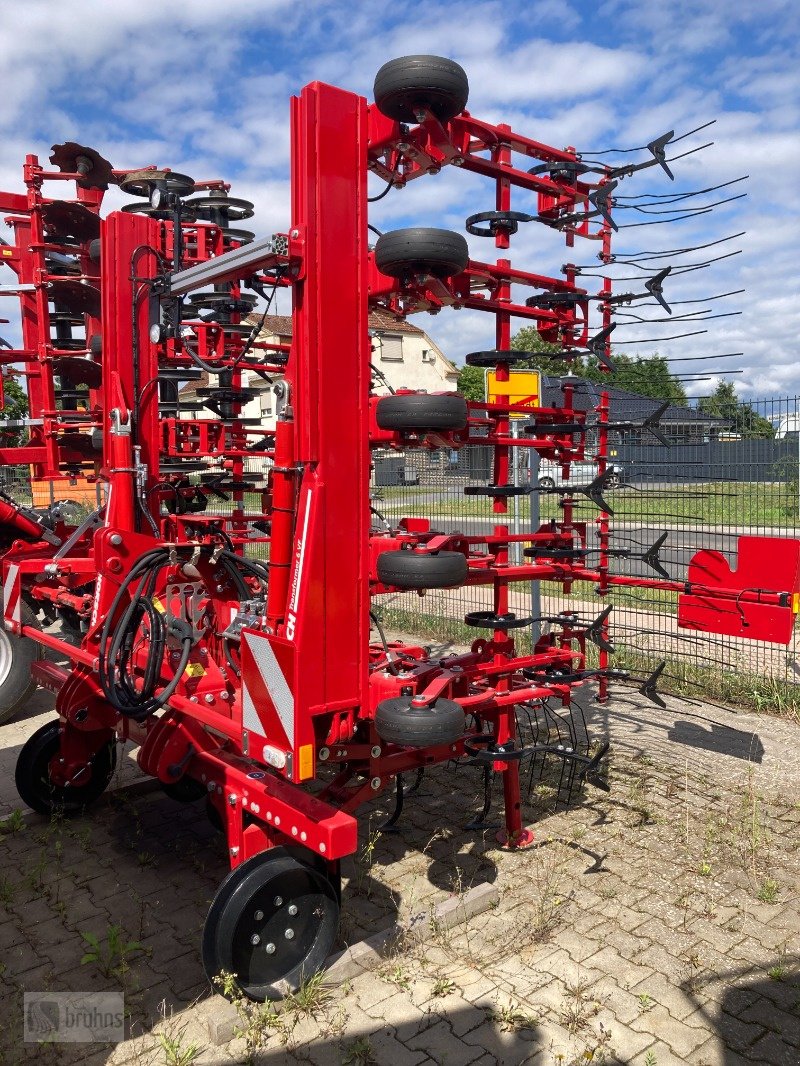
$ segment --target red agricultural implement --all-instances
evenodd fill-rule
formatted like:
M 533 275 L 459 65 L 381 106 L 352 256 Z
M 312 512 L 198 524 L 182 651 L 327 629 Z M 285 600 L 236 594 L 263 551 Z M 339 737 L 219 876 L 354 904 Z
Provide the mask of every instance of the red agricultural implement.
M 58 719 L 33 735 L 20 753 L 16 777 L 21 798 L 42 814 L 81 812 L 108 787 L 120 740 L 139 745 L 138 764 L 178 800 L 204 799 L 225 833 L 231 866 L 206 919 L 202 951 L 208 975 L 230 970 L 252 999 L 277 998 L 322 965 L 335 939 L 340 903 L 339 862 L 357 849 L 357 810 L 392 784 L 402 805 L 404 773 L 467 757 L 502 779 L 506 816 L 499 842 L 512 851 L 532 843 L 521 813 L 520 766 L 542 752 L 562 761 L 576 781 L 607 787 L 601 769 L 607 745 L 583 751 L 547 740 L 525 743 L 519 713 L 544 704 L 568 707 L 576 687 L 629 677 L 611 667 L 606 610 L 594 622 L 566 614 L 531 647 L 519 650 L 513 634 L 532 623 L 510 611 L 509 587 L 518 582 L 589 583 L 602 597 L 616 584 L 679 590 L 684 624 L 754 637 L 783 640 L 796 612 L 800 541 L 780 541 L 782 554 L 756 566 L 761 541 L 740 542 L 741 571 L 732 573 L 723 560 L 695 558 L 687 582 L 665 579 L 656 547 L 644 555 L 654 578 L 612 573 L 606 472 L 610 418 L 605 392 L 591 419 L 573 406 L 573 386 L 565 379 L 561 406 L 536 409 L 523 440 L 511 435 L 510 416 L 530 410 L 510 402 L 468 402 L 457 393 L 372 395 L 368 312 L 378 307 L 400 316 L 447 306 L 477 309 L 495 316 L 495 348 L 466 356 L 505 382 L 519 353 L 511 349 L 511 320 L 532 324 L 569 359 L 587 350 L 608 366 L 615 301 L 608 285 L 590 295 L 569 263 L 558 279 L 515 268 L 506 255 L 519 226 L 534 221 L 563 232 L 567 249 L 586 240 L 610 259 L 614 171 L 585 168 L 574 149 L 559 150 L 467 114 L 467 77 L 457 64 L 434 57 L 407 57 L 384 65 L 375 81 L 375 101 L 317 82 L 292 100 L 291 221 L 285 232 L 260 241 L 231 225 L 251 211 L 220 182 L 200 183 L 166 170 L 114 171 L 96 154 L 72 144 L 57 149 L 55 175 L 26 160 L 27 196 L 0 195 L 17 237 L 6 260 L 18 274 L 24 347 L 2 353 L 2 362 L 22 366 L 31 400 L 30 441 L 0 450 L 2 462 L 33 464 L 38 477 L 63 478 L 88 465 L 104 487 L 104 506 L 75 528 L 3 503 L 5 626 L 12 636 L 67 655 L 70 667 L 34 664 L 35 679 L 56 691 Z M 492 448 L 492 483 L 471 489 L 492 499 L 494 530 L 481 536 L 438 531 L 424 518 L 374 524 L 370 504 L 371 448 Z M 381 234 L 370 249 L 367 180 L 371 172 L 396 188 L 447 166 L 483 176 L 494 189 L 495 207 L 468 220 L 469 232 L 493 240 L 497 259 L 473 260 L 461 234 L 418 226 Z M 465 622 L 482 632 L 465 653 L 432 655 L 423 645 L 369 639 L 373 606 L 387 592 L 488 585 L 492 609 L 468 612 Z M 534 489 L 511 484 L 510 448 L 525 447 L 561 464 L 560 517 L 524 535 L 509 531 L 508 499 Z M 292 292 L 292 346 L 265 345 L 247 318 L 257 300 L 280 285 Z M 241 416 L 253 393 L 244 373 L 284 379 L 284 397 L 274 431 Z M 73 643 L 37 627 L 30 613 L 46 601 L 81 622 Z M 140 200 L 99 220 L 101 186 L 111 180 Z M 77 181 L 78 200 L 46 200 L 41 184 L 52 179 Z M 570 464 L 594 458 L 598 474 L 589 486 L 569 487 Z M 596 549 L 574 509 L 577 495 L 595 503 Z M 211 382 L 196 391 L 205 413 L 182 400 L 179 384 L 203 374 Z M 512 210 L 512 190 L 536 210 Z M 598 332 L 590 333 L 590 301 L 599 308 Z M 663 145 L 653 143 L 653 163 L 663 161 Z M 658 275 L 646 295 L 662 297 Z M 233 506 L 214 509 L 220 494 Z

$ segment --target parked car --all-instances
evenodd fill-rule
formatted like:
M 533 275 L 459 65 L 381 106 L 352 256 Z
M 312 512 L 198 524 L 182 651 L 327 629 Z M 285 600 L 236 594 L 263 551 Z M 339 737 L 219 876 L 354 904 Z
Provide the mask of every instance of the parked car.
M 550 460 L 540 459 L 537 485 L 541 488 L 561 487 L 567 484 L 572 485 L 583 485 L 588 484 L 598 476 L 598 466 L 592 462 L 573 462 L 570 467 L 570 473 L 568 478 L 563 477 L 561 464 Z M 619 464 L 609 463 L 607 467 L 606 486 L 610 488 L 617 486 L 623 479 L 624 470 Z

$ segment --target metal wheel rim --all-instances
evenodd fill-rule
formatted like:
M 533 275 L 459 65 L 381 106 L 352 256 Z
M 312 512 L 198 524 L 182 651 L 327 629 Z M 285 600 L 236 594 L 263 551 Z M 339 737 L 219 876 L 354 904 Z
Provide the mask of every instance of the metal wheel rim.
M 0 685 L 4 684 L 7 680 L 10 674 L 13 661 L 13 648 L 10 637 L 4 628 L 0 628 Z

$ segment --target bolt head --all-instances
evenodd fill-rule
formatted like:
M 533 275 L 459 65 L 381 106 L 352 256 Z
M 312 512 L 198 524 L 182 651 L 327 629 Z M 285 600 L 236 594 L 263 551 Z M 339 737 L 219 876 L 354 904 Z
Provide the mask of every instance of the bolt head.
M 254 914 L 254 920 L 259 921 L 263 920 L 264 916 L 264 912 L 261 910 L 256 910 Z
M 284 935 L 287 940 L 293 939 L 295 935 L 293 929 L 287 928 Z
M 274 906 L 277 907 L 281 907 L 283 904 L 283 898 L 279 896 L 276 896 L 273 901 Z
M 250 938 L 251 945 L 256 946 L 259 944 L 261 939 L 259 934 L 254 933 Z
M 378 790 L 381 786 L 381 777 L 374 777 L 370 782 L 372 790 Z
M 375 745 L 371 750 L 371 756 L 374 758 L 378 758 L 381 754 L 381 750 L 380 746 Z
M 288 912 L 290 916 L 295 916 L 298 911 L 297 905 L 291 904 L 288 908 Z
M 276 949 L 275 944 L 270 942 L 265 945 L 265 949 L 267 954 L 274 954 Z

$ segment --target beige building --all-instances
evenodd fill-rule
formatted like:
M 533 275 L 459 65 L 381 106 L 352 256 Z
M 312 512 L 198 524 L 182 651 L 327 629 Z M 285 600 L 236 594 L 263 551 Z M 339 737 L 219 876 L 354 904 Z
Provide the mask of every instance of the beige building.
M 458 371 L 426 333 L 414 324 L 404 319 L 397 320 L 387 311 L 375 311 L 370 314 L 369 327 L 373 343 L 372 365 L 376 371 L 374 385 L 376 393 L 384 394 L 393 389 L 408 389 L 431 392 L 455 391 L 458 379 Z M 276 417 L 276 384 L 280 388 L 280 381 L 266 382 L 257 374 L 249 371 L 247 385 L 259 390 L 257 397 L 249 401 L 242 412 L 243 417 L 261 418 L 266 429 L 274 428 Z M 292 320 L 290 316 L 268 315 L 258 340 L 276 343 L 290 343 L 292 339 Z M 200 380 L 186 384 L 180 391 L 181 399 L 190 402 L 195 398 L 197 389 L 209 386 L 206 374 Z M 200 417 L 215 417 L 206 409 L 201 409 Z M 261 315 L 250 316 L 254 323 L 260 322 Z

